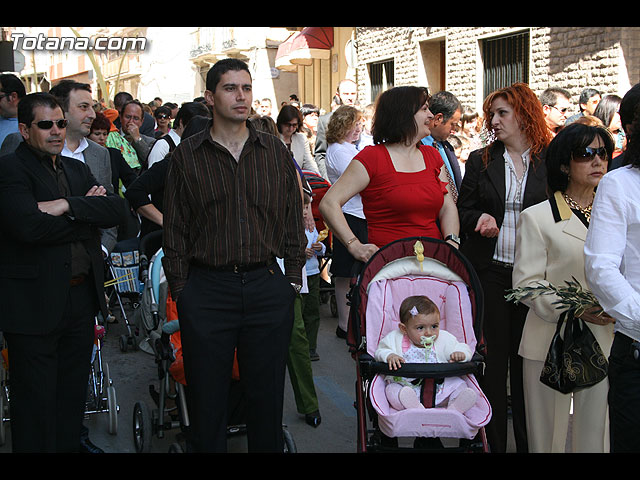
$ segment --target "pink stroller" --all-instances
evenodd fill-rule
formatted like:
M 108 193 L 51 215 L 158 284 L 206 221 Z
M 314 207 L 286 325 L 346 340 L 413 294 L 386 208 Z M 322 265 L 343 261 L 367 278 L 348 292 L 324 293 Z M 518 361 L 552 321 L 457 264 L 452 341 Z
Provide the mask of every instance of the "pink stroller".
M 483 370 L 482 313 L 482 292 L 475 272 L 464 256 L 445 242 L 425 237 L 416 237 L 399 240 L 383 247 L 365 264 L 350 292 L 351 305 L 347 340 L 357 365 L 356 405 L 358 413 L 358 451 L 397 451 L 409 448 L 422 451 L 444 451 L 488 452 L 484 427 L 491 419 L 491 406 L 479 386 L 475 375 L 481 375 Z M 471 361 L 462 363 L 416 364 L 404 363 L 401 369 L 391 372 L 386 363 L 374 361 L 374 354 L 381 339 L 397 326 L 399 305 L 409 295 L 426 295 L 439 307 L 441 316 L 440 327 L 456 336 L 459 341 L 468 344 L 474 354 Z M 455 410 L 433 407 L 434 385 L 441 379 L 454 376 L 462 378 L 477 394 L 476 404 L 463 414 Z M 386 399 L 384 375 L 390 375 L 423 379 L 422 402 L 426 409 L 395 410 Z M 399 440 L 414 440 L 412 447 L 401 446 Z

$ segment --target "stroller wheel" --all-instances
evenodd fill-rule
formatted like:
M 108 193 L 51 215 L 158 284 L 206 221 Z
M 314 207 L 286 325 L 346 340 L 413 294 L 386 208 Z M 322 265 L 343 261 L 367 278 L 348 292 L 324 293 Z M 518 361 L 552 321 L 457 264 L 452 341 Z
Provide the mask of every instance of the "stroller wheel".
M 4 392 L 4 387 L 0 381 L 0 446 L 4 445 L 6 441 L 6 437 L 5 422 L 4 420 L 5 416 L 5 412 L 8 413 L 8 406 L 6 403 Z
M 109 419 L 109 423 L 108 430 L 109 434 L 114 435 L 117 433 L 118 421 L 118 416 L 117 418 L 119 408 L 117 404 L 115 387 L 111 385 L 112 386 L 107 387 L 107 402 Z
M 134 407 L 133 416 L 133 437 L 135 449 L 137 453 L 149 453 L 151 449 L 152 432 L 153 428 L 151 415 L 147 405 L 143 402 L 137 402 Z
M 184 453 L 184 449 L 182 447 L 179 443 L 175 442 L 176 443 L 172 443 L 169 448 L 168 453 Z
M 285 453 L 297 453 L 297 448 L 295 444 L 294 440 L 291 434 L 286 428 L 287 427 L 283 427 L 284 452 Z
M 138 346 L 137 341 L 134 335 L 128 335 L 124 334 L 119 337 L 120 348 L 122 352 L 126 352 L 129 346 L 131 346 L 133 351 L 137 351 L 138 350 Z

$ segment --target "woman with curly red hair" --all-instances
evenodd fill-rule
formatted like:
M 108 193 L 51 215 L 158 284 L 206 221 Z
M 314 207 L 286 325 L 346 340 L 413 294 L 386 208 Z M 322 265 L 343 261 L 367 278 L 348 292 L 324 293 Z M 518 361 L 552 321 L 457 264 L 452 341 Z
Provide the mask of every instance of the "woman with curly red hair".
M 506 302 L 505 291 L 512 288 L 512 275 L 515 252 L 516 229 L 520 212 L 524 209 L 547 199 L 544 154 L 551 139 L 540 102 L 531 89 L 524 83 L 517 83 L 493 92 L 485 99 L 483 107 L 486 129 L 489 135 L 487 146 L 471 153 L 466 163 L 466 169 L 457 204 L 463 240 L 461 250 L 471 262 L 478 274 L 484 290 L 483 332 L 486 345 L 486 369 L 482 381 L 482 388 L 492 404 L 492 419 L 486 429 L 491 452 L 505 453 L 507 440 L 507 379 L 509 379 L 513 424 L 517 452 L 528 451 L 526 433 L 522 379 L 522 358 L 517 355 L 527 310 L 525 306 Z

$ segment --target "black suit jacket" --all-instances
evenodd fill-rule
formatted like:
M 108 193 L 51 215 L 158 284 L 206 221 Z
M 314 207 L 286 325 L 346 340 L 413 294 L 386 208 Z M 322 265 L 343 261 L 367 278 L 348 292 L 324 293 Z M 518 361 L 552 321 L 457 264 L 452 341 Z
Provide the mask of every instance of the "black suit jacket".
M 449 161 L 452 170 L 454 175 L 454 181 L 459 193 L 462 181 L 462 176 L 459 163 L 455 153 L 453 146 L 447 141 L 443 142 L 444 149 Z
M 484 212 L 491 215 L 496 219 L 497 227 L 501 228 L 505 211 L 505 166 L 503 157 L 505 148 L 502 142 L 497 141 L 490 146 L 491 154 L 486 169 L 482 161 L 483 149 L 477 150 L 471 153 L 465 165 L 465 173 L 461 186 L 457 205 L 460 219 L 460 229 L 463 240 L 461 248 L 462 253 L 470 260 L 476 270 L 482 270 L 490 264 L 494 254 L 497 238 L 487 238 L 474 231 L 479 218 Z M 546 200 L 547 196 L 546 167 L 543 153 L 536 161 L 530 162 L 523 203 L 523 209 Z
M 71 274 L 71 242 L 81 241 L 91 257 L 92 277 L 101 307 L 106 315 L 106 307 L 103 293 L 104 277 L 104 262 L 100 245 L 100 228 L 114 227 L 121 222 L 124 206 L 123 199 L 115 195 L 85 197 L 86 192 L 98 183 L 84 163 L 68 157 L 61 157 L 62 166 L 72 194 L 67 199 L 71 208 L 71 214 L 60 216 L 49 215 L 38 210 L 37 202 L 61 198 L 55 180 L 28 146 L 22 143 L 14 153 L 0 158 L 0 260 L 0 330 L 8 333 L 37 334 L 49 333 L 60 324 L 70 286 Z

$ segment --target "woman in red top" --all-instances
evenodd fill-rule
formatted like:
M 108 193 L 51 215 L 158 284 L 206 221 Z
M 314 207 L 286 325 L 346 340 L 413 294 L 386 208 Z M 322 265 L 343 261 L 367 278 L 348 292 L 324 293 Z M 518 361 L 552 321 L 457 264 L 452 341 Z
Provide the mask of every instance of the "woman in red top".
M 405 86 L 392 88 L 380 94 L 373 120 L 372 132 L 375 145 L 366 147 L 356 155 L 338 181 L 333 184 L 320 203 L 320 210 L 328 226 L 356 259 L 365 262 L 381 247 L 398 239 L 415 236 L 426 236 L 446 240 L 457 248 L 458 244 L 459 224 L 457 209 L 448 191 L 448 179 L 443 162 L 437 150 L 430 146 L 422 145 L 420 140 L 430 134 L 429 123 L 433 116 L 428 107 L 429 92 L 424 87 Z M 350 198 L 359 192 L 368 224 L 368 243 L 363 244 L 356 238 L 346 222 L 341 208 Z

